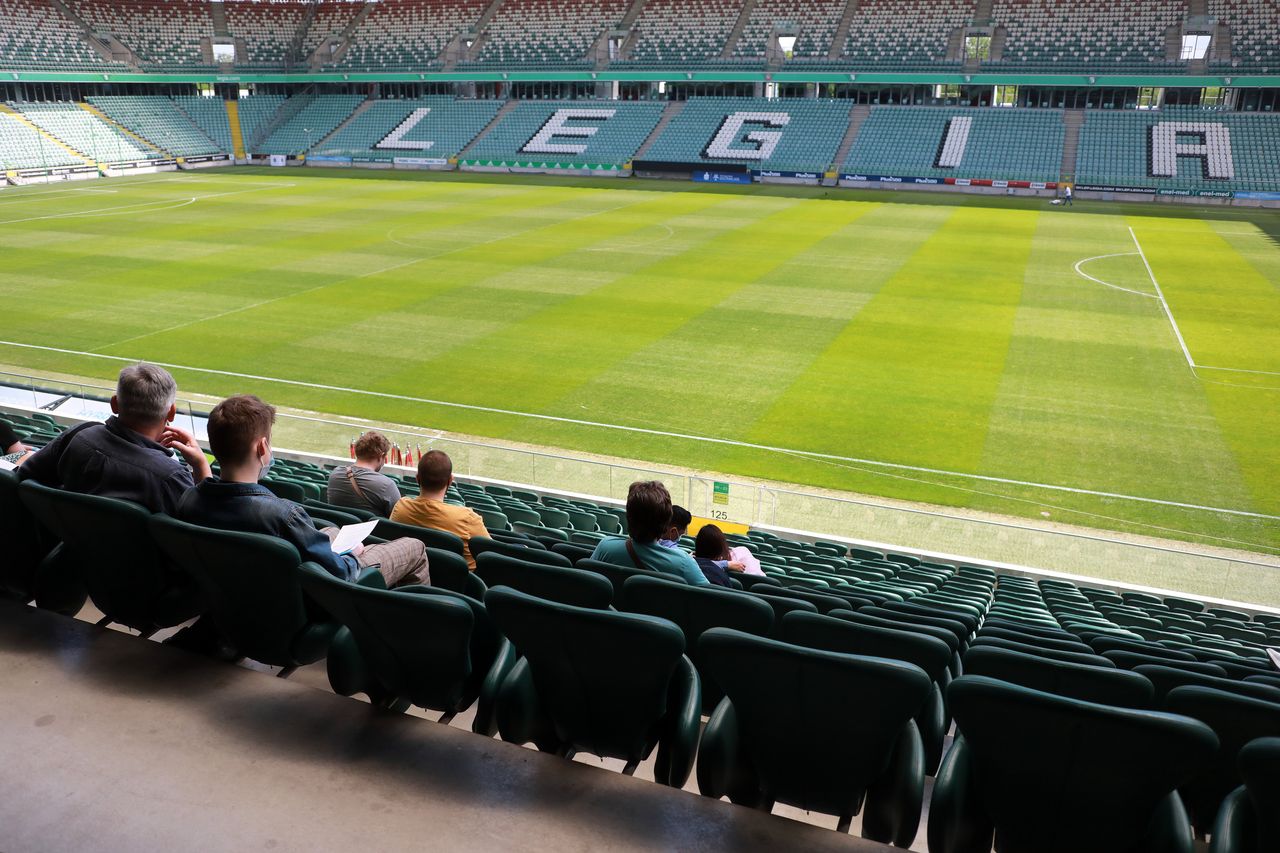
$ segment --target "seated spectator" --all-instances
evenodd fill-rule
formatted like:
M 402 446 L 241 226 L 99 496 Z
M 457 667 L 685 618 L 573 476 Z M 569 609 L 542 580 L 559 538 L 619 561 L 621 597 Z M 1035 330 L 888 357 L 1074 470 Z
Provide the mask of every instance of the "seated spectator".
M 380 473 L 390 447 L 388 439 L 376 431 L 363 433 L 355 442 L 355 464 L 339 466 L 331 471 L 327 489 L 327 503 L 334 505 L 368 510 L 381 517 L 389 517 L 393 508 L 401 496 L 398 486 L 391 478 Z
M 22 442 L 19 436 L 7 421 L 0 420 L 0 457 L 6 460 L 12 465 L 19 465 L 31 454 L 31 450 Z
M 168 372 L 154 365 L 142 363 L 122 368 L 110 404 L 113 415 L 104 422 L 83 423 L 58 435 L 47 446 L 25 460 L 19 470 L 22 478 L 70 491 L 132 501 L 154 512 L 174 513 L 183 494 L 197 482 L 211 476 L 210 464 L 192 434 L 170 424 L 176 416 L 177 383 Z M 186 461 L 185 465 L 174 456 L 174 450 Z
M 729 572 L 743 572 L 743 564 L 729 560 L 729 547 L 725 536 L 719 527 L 713 524 L 707 524 L 700 529 L 695 539 L 694 557 L 700 569 L 711 584 L 728 587 L 732 587 Z
M 471 571 L 475 571 L 475 561 L 470 549 L 470 539 L 474 536 L 488 537 L 488 532 L 481 517 L 468 507 L 445 503 L 444 497 L 453 480 L 451 458 L 440 450 L 431 450 L 421 456 L 418 463 L 416 478 L 421 492 L 419 496 L 401 498 L 395 505 L 389 518 L 395 522 L 440 530 L 455 534 L 463 540 L 465 558 Z
M 671 529 L 672 505 L 669 493 L 661 481 L 634 482 L 630 487 L 626 504 L 629 537 L 608 537 L 597 545 L 591 559 L 674 575 L 693 585 L 709 585 L 708 580 L 690 555 L 678 548 L 666 548 L 659 544 L 660 538 Z
M 742 571 L 745 574 L 763 577 L 765 574 L 762 570 L 760 562 L 746 546 L 734 546 L 729 549 L 729 555 L 728 559 L 732 562 L 738 563 L 743 566 Z
M 685 535 L 692 520 L 692 515 L 688 510 L 678 505 L 673 505 L 671 522 L 659 542 L 661 546 L 669 548 L 678 548 L 680 539 Z
M 338 529 L 317 530 L 310 516 L 300 505 L 277 497 L 259 483 L 272 467 L 271 433 L 276 410 L 253 395 L 238 395 L 220 402 L 209 415 L 208 428 L 210 446 L 220 465 L 220 476 L 206 479 L 183 496 L 176 515 L 187 522 L 215 528 L 273 535 L 295 545 L 303 561 L 313 561 L 338 578 L 353 581 L 364 567 L 377 566 L 389 587 L 406 584 L 430 584 L 425 546 L 417 539 L 401 538 L 388 543 L 357 547 L 349 554 L 334 554 L 330 543 Z

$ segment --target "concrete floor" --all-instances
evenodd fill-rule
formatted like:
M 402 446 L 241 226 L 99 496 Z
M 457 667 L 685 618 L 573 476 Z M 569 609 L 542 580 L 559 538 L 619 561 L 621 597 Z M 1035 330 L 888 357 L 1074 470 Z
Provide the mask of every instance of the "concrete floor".
M 331 694 L 325 663 L 321 661 L 298 669 L 289 677 L 289 681 Z M 780 804 L 773 809 L 773 815 L 835 831 L 837 817 L 809 812 Z M 919 853 L 927 853 L 926 835 L 929 801 L 932 790 L 932 778 L 926 778 L 923 809 L 918 833 L 910 850 Z M 615 759 L 604 759 L 590 755 L 578 755 L 573 760 L 579 763 L 602 767 L 620 774 L 625 762 Z M 452 728 L 470 732 L 475 710 L 474 706 L 465 712 L 458 714 L 448 725 Z M 656 752 L 635 770 L 635 778 L 653 781 Z M 104 617 L 90 601 L 77 616 L 79 620 L 94 623 Z M 280 671 L 276 668 L 247 660 L 235 665 L 242 668 L 273 675 Z M 406 713 L 410 715 L 437 722 L 441 714 L 412 706 Z M 177 632 L 183 626 L 156 632 L 151 639 L 160 642 Z M 695 771 L 685 785 L 685 791 L 698 794 Z M 861 818 L 854 818 L 849 834 L 861 837 Z M 130 634 L 135 633 L 118 625 L 111 625 L 112 630 Z M 368 702 L 363 696 L 350 697 L 350 701 Z M 537 751 L 530 744 L 527 749 Z

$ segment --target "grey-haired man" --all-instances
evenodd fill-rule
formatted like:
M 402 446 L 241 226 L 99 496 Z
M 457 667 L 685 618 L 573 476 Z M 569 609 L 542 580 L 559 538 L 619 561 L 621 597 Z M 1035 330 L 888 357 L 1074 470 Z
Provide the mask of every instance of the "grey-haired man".
M 71 491 L 133 501 L 154 512 L 174 513 L 181 496 L 196 483 L 211 476 L 210 464 L 192 434 L 175 426 L 177 386 L 171 374 L 157 366 L 141 363 L 122 368 L 111 404 L 114 415 L 102 423 L 82 424 L 62 433 L 40 451 L 26 459 L 19 469 L 21 477 Z M 173 456 L 174 450 L 185 460 L 185 466 Z

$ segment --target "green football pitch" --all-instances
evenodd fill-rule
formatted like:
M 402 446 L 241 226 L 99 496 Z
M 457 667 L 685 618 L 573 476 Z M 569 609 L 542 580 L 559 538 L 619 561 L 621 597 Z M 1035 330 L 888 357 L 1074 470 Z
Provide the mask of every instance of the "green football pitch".
M 217 395 L 250 390 L 284 406 L 807 485 L 1184 539 L 1272 554 L 1280 552 L 1280 216 L 1273 212 L 1081 203 L 1066 210 L 1038 200 L 770 187 L 726 188 L 659 182 L 245 169 L 7 190 L 0 194 L 0 362 L 19 369 L 110 379 L 124 360 L 145 359 L 172 365 L 184 390 Z

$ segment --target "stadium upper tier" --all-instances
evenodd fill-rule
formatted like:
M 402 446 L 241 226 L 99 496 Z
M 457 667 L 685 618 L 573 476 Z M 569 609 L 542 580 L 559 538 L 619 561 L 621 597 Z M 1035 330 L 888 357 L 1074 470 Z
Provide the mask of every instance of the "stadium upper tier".
M 13 102 L 0 106 L 0 168 L 22 170 L 233 152 L 231 121 L 237 122 L 248 153 L 353 158 L 362 160 L 427 159 L 442 165 L 452 157 L 483 166 L 488 163 L 622 167 L 634 159 L 686 171 L 728 166 L 813 173 L 836 169 L 846 174 L 1040 182 L 1074 178 L 1080 184 L 1181 191 L 1280 191 L 1280 115 L 1178 107 L 1147 111 L 1077 111 L 1078 154 L 1072 159 L 1064 110 L 954 107 L 855 106 L 847 100 L 698 97 L 682 102 L 596 100 L 506 101 L 430 96 L 414 99 L 366 99 L 361 96 L 302 93 L 290 98 L 265 94 L 241 98 L 233 111 L 217 97 L 93 96 L 88 103 Z
M 334 0 L 325 3 L 186 0 L 65 0 L 0 0 L 0 69 L 39 71 L 123 71 L 332 70 L 373 72 L 538 70 L 731 68 L 866 71 L 1002 70 L 1029 73 L 1135 73 L 1197 71 L 1280 72 L 1280 7 L 1272 0 L 1206 0 L 1203 15 L 1177 0 L 1163 0 L 1121 7 L 1108 0 L 993 0 L 989 7 L 977 0 L 589 0 L 386 0 L 370 3 Z M 1207 54 L 1200 60 L 1180 60 L 1183 33 L 1212 35 Z M 216 45 L 234 46 L 234 60 L 220 64 L 213 53 Z

